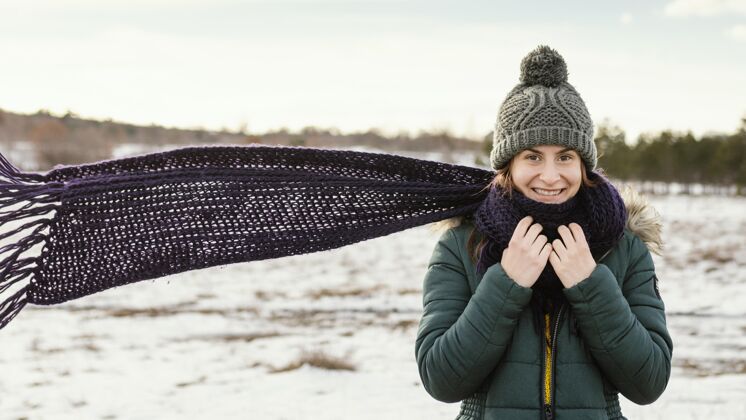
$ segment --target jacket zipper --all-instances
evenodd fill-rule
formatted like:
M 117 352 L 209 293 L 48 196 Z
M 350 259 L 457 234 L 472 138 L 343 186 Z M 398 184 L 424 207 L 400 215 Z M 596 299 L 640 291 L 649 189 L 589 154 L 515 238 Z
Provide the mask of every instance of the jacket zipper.
M 554 330 L 546 331 L 546 335 L 551 337 L 549 349 L 544 343 L 546 343 L 546 337 L 543 337 L 541 341 L 544 352 L 543 364 L 544 368 L 542 384 L 542 392 L 543 412 L 545 420 L 554 420 L 554 403 L 553 398 L 554 392 L 554 375 L 553 375 L 557 349 L 557 337 L 562 314 L 565 304 L 563 303 L 558 311 L 554 326 Z M 548 329 L 551 324 L 551 315 L 547 315 L 549 319 L 544 318 L 544 330 Z M 597 261 L 603 260 L 614 248 L 613 246 L 603 254 Z M 619 239 L 623 236 L 623 232 Z M 546 351 L 550 351 L 549 355 Z
M 544 420 L 554 420 L 554 403 L 553 399 L 554 377 L 553 373 L 556 359 L 557 343 L 557 338 L 560 320 L 565 304 L 562 304 L 557 314 L 553 331 L 550 331 L 551 337 L 551 344 L 549 348 L 543 345 L 545 352 L 544 360 L 549 362 L 544 362 L 545 367 L 544 371 L 543 389 L 542 395 L 544 404 Z M 545 329 L 551 326 L 551 317 L 549 322 L 545 324 Z M 542 342 L 545 343 L 545 338 L 542 338 Z M 549 354 L 545 353 L 550 350 Z

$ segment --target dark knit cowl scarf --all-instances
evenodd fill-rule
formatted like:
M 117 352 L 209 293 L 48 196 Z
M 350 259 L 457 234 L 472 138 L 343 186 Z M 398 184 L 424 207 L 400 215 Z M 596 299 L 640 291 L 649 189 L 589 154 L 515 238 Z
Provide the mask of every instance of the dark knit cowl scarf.
M 56 167 L 45 174 L 22 172 L 0 155 L 0 329 L 13 319 L 26 304 L 52 305 L 123 285 L 195 269 L 329 250 L 452 217 L 473 214 L 486 194 L 486 187 L 496 174 L 492 171 L 389 154 L 296 147 L 251 145 L 194 147 L 87 164 Z M 38 255 L 25 253 L 38 245 Z
M 478 276 L 482 275 L 488 267 L 500 261 L 504 250 L 507 246 L 519 221 L 526 216 L 533 216 L 533 223 L 539 223 L 543 228 L 540 234 L 546 235 L 549 241 L 561 238 L 556 229 L 561 225 L 568 225 L 574 222 L 581 226 L 592 254 L 596 260 L 612 247 L 621 238 L 627 217 L 625 205 L 618 191 L 603 175 L 595 172 L 589 172 L 587 177 L 598 182 L 596 187 L 587 187 L 582 185 L 577 194 L 567 201 L 557 204 L 542 203 L 528 198 L 518 190 L 513 190 L 511 199 L 505 191 L 496 186 L 491 187 L 488 194 L 474 214 L 475 224 L 479 232 L 486 236 L 487 242 L 478 256 L 476 268 Z M 534 292 L 531 301 L 537 333 L 541 334 L 538 320 L 549 307 L 557 308 L 568 301 L 562 292 L 564 287 L 552 267 L 548 260 L 547 265 L 532 288 Z M 570 325 L 574 327 L 573 319 Z

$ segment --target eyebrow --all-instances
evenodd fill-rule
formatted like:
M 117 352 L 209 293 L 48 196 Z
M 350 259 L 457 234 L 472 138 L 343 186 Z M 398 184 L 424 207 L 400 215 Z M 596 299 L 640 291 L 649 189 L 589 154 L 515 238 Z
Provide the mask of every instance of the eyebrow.
M 542 154 L 543 156 L 543 153 L 535 149 L 531 148 L 528 148 L 524 150 L 527 150 L 538 154 Z M 570 147 L 568 147 L 563 149 L 556 153 L 565 153 L 563 152 L 574 150 Z

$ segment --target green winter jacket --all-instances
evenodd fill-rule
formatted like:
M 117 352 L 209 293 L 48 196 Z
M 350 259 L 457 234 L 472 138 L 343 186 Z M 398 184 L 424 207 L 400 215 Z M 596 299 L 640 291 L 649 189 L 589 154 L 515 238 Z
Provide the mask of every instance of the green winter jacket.
M 601 257 L 589 278 L 564 291 L 577 321 L 577 334 L 571 333 L 566 307 L 558 308 L 541 320 L 546 337 L 539 337 L 535 331 L 529 303 L 533 289 L 521 287 L 507 276 L 499 263 L 493 265 L 478 279 L 465 244 L 474 226 L 469 219 L 459 219 L 459 225 L 444 232 L 434 249 L 423 285 L 423 312 L 418 331 L 415 350 L 420 376 L 426 391 L 436 399 L 445 402 L 462 402 L 458 419 L 556 419 L 563 420 L 624 418 L 619 407 L 618 392 L 639 405 L 653 403 L 666 388 L 671 372 L 672 341 L 666 327 L 665 308 L 658 291 L 653 261 L 648 247 L 657 251 L 660 244 L 660 224 L 654 211 L 636 195 L 627 190 L 623 196 L 629 215 L 623 238 Z

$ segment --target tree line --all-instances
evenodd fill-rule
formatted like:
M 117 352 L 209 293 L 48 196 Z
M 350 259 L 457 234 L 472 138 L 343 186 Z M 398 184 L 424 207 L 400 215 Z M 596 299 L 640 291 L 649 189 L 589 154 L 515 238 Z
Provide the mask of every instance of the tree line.
M 335 128 L 322 128 L 308 126 L 296 132 L 283 128 L 263 133 L 249 133 L 244 123 L 237 132 L 224 128 L 219 131 L 212 131 L 201 128 L 185 129 L 155 125 L 143 126 L 117 122 L 110 119 L 102 121 L 82 118 L 70 111 L 57 117 L 45 109 L 29 115 L 14 113 L 0 109 L 0 146 L 2 150 L 15 149 L 32 149 L 28 159 L 18 162 L 21 169 L 34 171 L 47 170 L 59 164 L 69 165 L 93 162 L 111 158 L 113 152 L 121 145 L 141 145 L 148 149 L 158 150 L 192 145 L 217 144 L 233 145 L 256 144 L 295 146 L 322 148 L 339 148 L 362 147 L 392 153 L 405 151 L 418 152 L 468 152 L 479 155 L 481 147 L 479 141 L 450 134 L 447 130 L 421 131 L 411 136 L 406 130 L 389 137 L 373 127 L 365 131 L 343 133 Z
M 629 182 L 654 181 L 668 184 L 677 183 L 681 184 L 685 192 L 690 192 L 695 185 L 701 185 L 719 187 L 736 187 L 736 193 L 740 195 L 746 194 L 746 118 L 742 118 L 740 128 L 733 134 L 711 134 L 696 138 L 691 132 L 681 133 L 665 131 L 655 134 L 641 134 L 633 145 L 626 142 L 626 132 L 619 127 L 605 122 L 597 126 L 595 140 L 599 157 L 598 166 L 611 178 Z M 492 134 L 483 140 L 484 151 L 488 153 L 492 146 Z
M 452 135 L 447 130 L 431 133 L 422 131 L 414 137 L 405 132 L 395 136 L 387 136 L 374 129 L 362 132 L 344 134 L 335 129 L 305 128 L 297 133 L 285 129 L 259 134 L 249 134 L 243 129 L 238 132 L 167 128 L 155 125 L 138 126 L 110 121 L 85 120 L 70 112 L 61 117 L 42 111 L 29 115 L 17 114 L 0 110 L 0 141 L 7 149 L 17 143 L 29 143 L 33 148 L 35 165 L 19 162 L 24 170 L 46 170 L 57 164 L 74 164 L 108 159 L 116 146 L 124 144 L 168 145 L 172 147 L 196 144 L 271 144 L 329 148 L 340 148 L 365 146 L 386 152 L 411 151 L 472 152 L 475 157 L 474 164 L 489 167 L 489 154 L 492 147 L 492 133 L 487 134 L 481 142 Z M 624 129 L 605 121 L 597 126 L 595 139 L 599 156 L 598 166 L 612 179 L 633 183 L 656 182 L 667 186 L 673 183 L 681 184 L 686 193 L 696 186 L 704 186 L 709 190 L 735 190 L 737 194 L 746 195 L 746 116 L 736 132 L 728 134 L 708 134 L 696 139 L 691 132 L 675 133 L 670 131 L 640 135 L 635 143 L 628 143 Z

